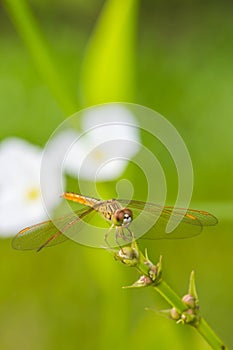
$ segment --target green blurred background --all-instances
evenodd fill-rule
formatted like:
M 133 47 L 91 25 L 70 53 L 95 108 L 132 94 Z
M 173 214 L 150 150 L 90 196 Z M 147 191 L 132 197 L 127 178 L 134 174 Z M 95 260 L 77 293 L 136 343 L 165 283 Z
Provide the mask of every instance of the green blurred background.
M 164 256 L 164 279 L 181 295 L 186 294 L 189 275 L 193 268 L 196 272 L 196 278 L 202 314 L 217 333 L 229 347 L 233 346 L 232 325 L 233 297 L 232 258 L 232 203 L 233 95 L 233 7 L 231 1 L 144 1 L 140 3 L 136 1 L 108 1 L 108 12 L 103 1 L 82 1 L 68 0 L 52 1 L 30 0 L 30 6 L 42 31 L 53 61 L 60 76 L 60 84 L 55 84 L 66 102 L 60 100 L 48 75 L 38 65 L 20 36 L 21 30 L 14 27 L 11 20 L 16 21 L 10 9 L 10 1 L 4 1 L 7 8 L 1 6 L 0 107 L 0 138 L 18 136 L 42 147 L 56 127 L 65 117 L 81 108 L 94 103 L 122 100 L 141 104 L 155 109 L 173 123 L 183 138 L 189 150 L 193 163 L 195 179 L 192 206 L 213 212 L 219 219 L 219 226 L 205 230 L 201 236 L 189 240 L 165 241 L 142 243 L 142 248 L 147 247 L 152 261 L 157 261 L 159 254 Z M 179 326 L 155 312 L 144 311 L 144 306 L 157 310 L 169 307 L 151 288 L 122 290 L 121 286 L 128 285 L 137 279 L 137 273 L 116 262 L 104 251 L 84 247 L 71 242 L 45 250 L 40 253 L 12 251 L 9 239 L 1 239 L 0 244 L 0 349 L 7 350 L 19 349 L 105 349 L 122 347 L 132 349 L 210 349 L 193 329 Z M 110 50 L 116 50 L 117 62 L 111 61 L 108 71 L 113 82 L 118 79 L 112 90 L 108 91 L 104 85 L 107 78 L 98 68 L 110 41 L 114 44 Z M 127 31 L 112 37 L 108 26 L 121 24 L 121 15 L 128 2 L 129 8 L 122 27 Z M 169 182 L 173 185 L 173 179 L 169 172 L 169 165 L 164 164 L 164 169 Z M 174 200 L 176 191 L 170 188 L 169 199 Z M 105 10 L 105 17 L 100 14 Z M 106 184 L 109 192 L 111 186 Z

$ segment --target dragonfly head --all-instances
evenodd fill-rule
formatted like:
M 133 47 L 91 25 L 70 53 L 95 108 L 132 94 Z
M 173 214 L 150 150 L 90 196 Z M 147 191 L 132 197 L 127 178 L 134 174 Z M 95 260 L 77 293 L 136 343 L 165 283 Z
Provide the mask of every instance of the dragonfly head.
M 133 214 L 131 210 L 127 208 L 123 208 L 125 209 L 120 209 L 115 212 L 114 217 L 114 224 L 117 226 L 127 226 L 132 222 L 133 218 Z

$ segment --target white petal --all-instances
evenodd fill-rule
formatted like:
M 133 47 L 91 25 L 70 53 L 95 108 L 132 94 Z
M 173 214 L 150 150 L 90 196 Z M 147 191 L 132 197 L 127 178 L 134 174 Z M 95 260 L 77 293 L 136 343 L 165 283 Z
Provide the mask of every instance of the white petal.
M 140 148 L 140 138 L 137 126 L 137 122 L 131 112 L 121 105 L 114 104 L 109 105 L 98 106 L 84 111 L 82 117 L 83 134 L 80 135 L 72 131 L 62 132 L 58 138 L 68 140 L 71 146 L 64 162 L 64 167 L 69 174 L 92 181 L 118 178 L 128 164 L 125 160 L 129 160 L 137 153 Z M 61 141 L 62 145 L 65 141 Z M 124 158 L 124 161 L 119 160 Z
M 98 126 L 101 124 L 114 124 L 119 123 L 120 125 L 125 124 L 131 124 L 137 126 L 138 122 L 133 115 L 127 108 L 122 105 L 112 103 L 114 104 L 109 104 L 98 106 L 88 109 L 83 112 L 82 119 L 82 126 L 83 130 L 87 130 L 93 127 Z
M 113 179 L 119 177 L 127 165 L 127 160 L 129 160 L 137 153 L 140 148 L 140 138 L 137 126 L 138 124 L 132 113 L 122 105 L 115 104 L 99 106 L 85 110 L 82 115 L 82 122 L 83 132 L 80 134 L 71 129 L 64 130 L 54 137 L 50 142 L 50 152 L 58 159 L 62 157 L 62 162 L 60 159 L 60 171 L 65 171 L 73 176 L 93 181 L 99 180 Z
M 42 152 L 39 147 L 33 146 L 27 142 L 17 138 L 9 138 L 1 142 L 0 147 L 0 165 L 1 169 L 0 174 L 0 185 L 7 183 L 14 183 L 19 185 L 27 182 L 31 178 L 36 179 L 39 183 L 40 169 L 40 163 L 42 155 Z
M 18 138 L 9 138 L 0 143 L 0 146 L 0 225 L 0 235 L 4 236 L 5 235 L 14 234 L 25 226 L 37 223 L 39 221 L 44 220 L 47 216 L 40 194 L 40 171 L 42 155 L 42 150 L 38 147 Z M 48 194 L 51 198 L 51 202 L 53 205 L 57 204 L 60 195 L 48 189 Z M 48 182 L 52 182 L 52 179 L 48 177 Z M 53 161 L 51 158 L 51 165 Z
M 89 143 L 93 146 L 100 144 L 109 140 L 125 140 L 140 141 L 137 125 L 138 127 L 138 124 L 132 113 L 123 106 L 116 104 L 108 105 L 98 106 L 94 108 L 86 110 L 83 114 L 82 119 L 82 123 L 84 132 L 88 131 L 87 138 L 89 139 Z
M 113 173 L 115 178 L 119 177 L 125 169 L 127 165 L 127 162 L 124 160 L 119 159 L 115 159 L 113 160 L 112 160 L 103 165 L 101 168 L 97 169 L 96 174 L 96 180 L 99 181 L 107 181 L 112 179 L 113 177 Z

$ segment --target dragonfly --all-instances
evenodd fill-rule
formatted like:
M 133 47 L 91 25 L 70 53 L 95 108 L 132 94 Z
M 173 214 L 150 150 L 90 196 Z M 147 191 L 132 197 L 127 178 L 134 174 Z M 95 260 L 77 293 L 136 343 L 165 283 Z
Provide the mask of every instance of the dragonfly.
M 69 239 L 75 239 L 76 236 L 94 214 L 98 214 L 109 224 L 104 235 L 104 242 L 110 247 L 108 240 L 111 232 L 113 232 L 116 245 L 120 246 L 136 239 L 148 239 L 183 238 L 193 237 L 201 232 L 204 226 L 215 226 L 218 222 L 216 217 L 208 212 L 200 210 L 191 209 L 177 208 L 170 206 L 162 206 L 152 203 L 135 200 L 116 199 L 102 200 L 71 192 L 66 192 L 60 196 L 65 199 L 82 205 L 81 209 L 75 210 L 70 214 L 27 227 L 20 231 L 15 237 L 12 242 L 13 248 L 20 250 L 35 250 L 39 251 L 46 247 L 49 247 L 63 242 Z M 166 230 L 167 224 L 171 219 L 180 220 L 179 224 L 170 234 Z

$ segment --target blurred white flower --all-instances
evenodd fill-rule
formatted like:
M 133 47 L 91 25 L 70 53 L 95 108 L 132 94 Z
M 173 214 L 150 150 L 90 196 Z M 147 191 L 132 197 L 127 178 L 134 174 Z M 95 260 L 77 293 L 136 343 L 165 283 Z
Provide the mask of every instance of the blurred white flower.
M 70 146 L 63 164 L 65 171 L 73 176 L 92 181 L 104 181 L 114 179 L 119 177 L 125 169 L 129 161 L 138 151 L 140 147 L 140 138 L 137 126 L 138 124 L 132 113 L 121 105 L 115 104 L 94 107 L 83 112 L 82 117 L 82 134 L 79 134 L 75 131 L 70 129 L 61 133 L 56 137 L 57 141 L 54 144 L 57 148 L 59 144 L 64 144 L 63 139 L 70 140 Z
M 16 233 L 24 227 L 29 226 L 47 218 L 46 212 L 43 206 L 40 190 L 40 170 L 42 155 L 42 150 L 39 148 L 21 139 L 12 137 L 5 140 L 0 143 L 0 236 L 9 236 Z M 51 204 L 52 202 L 54 207 L 58 202 L 60 193 L 55 193 L 53 190 Z

